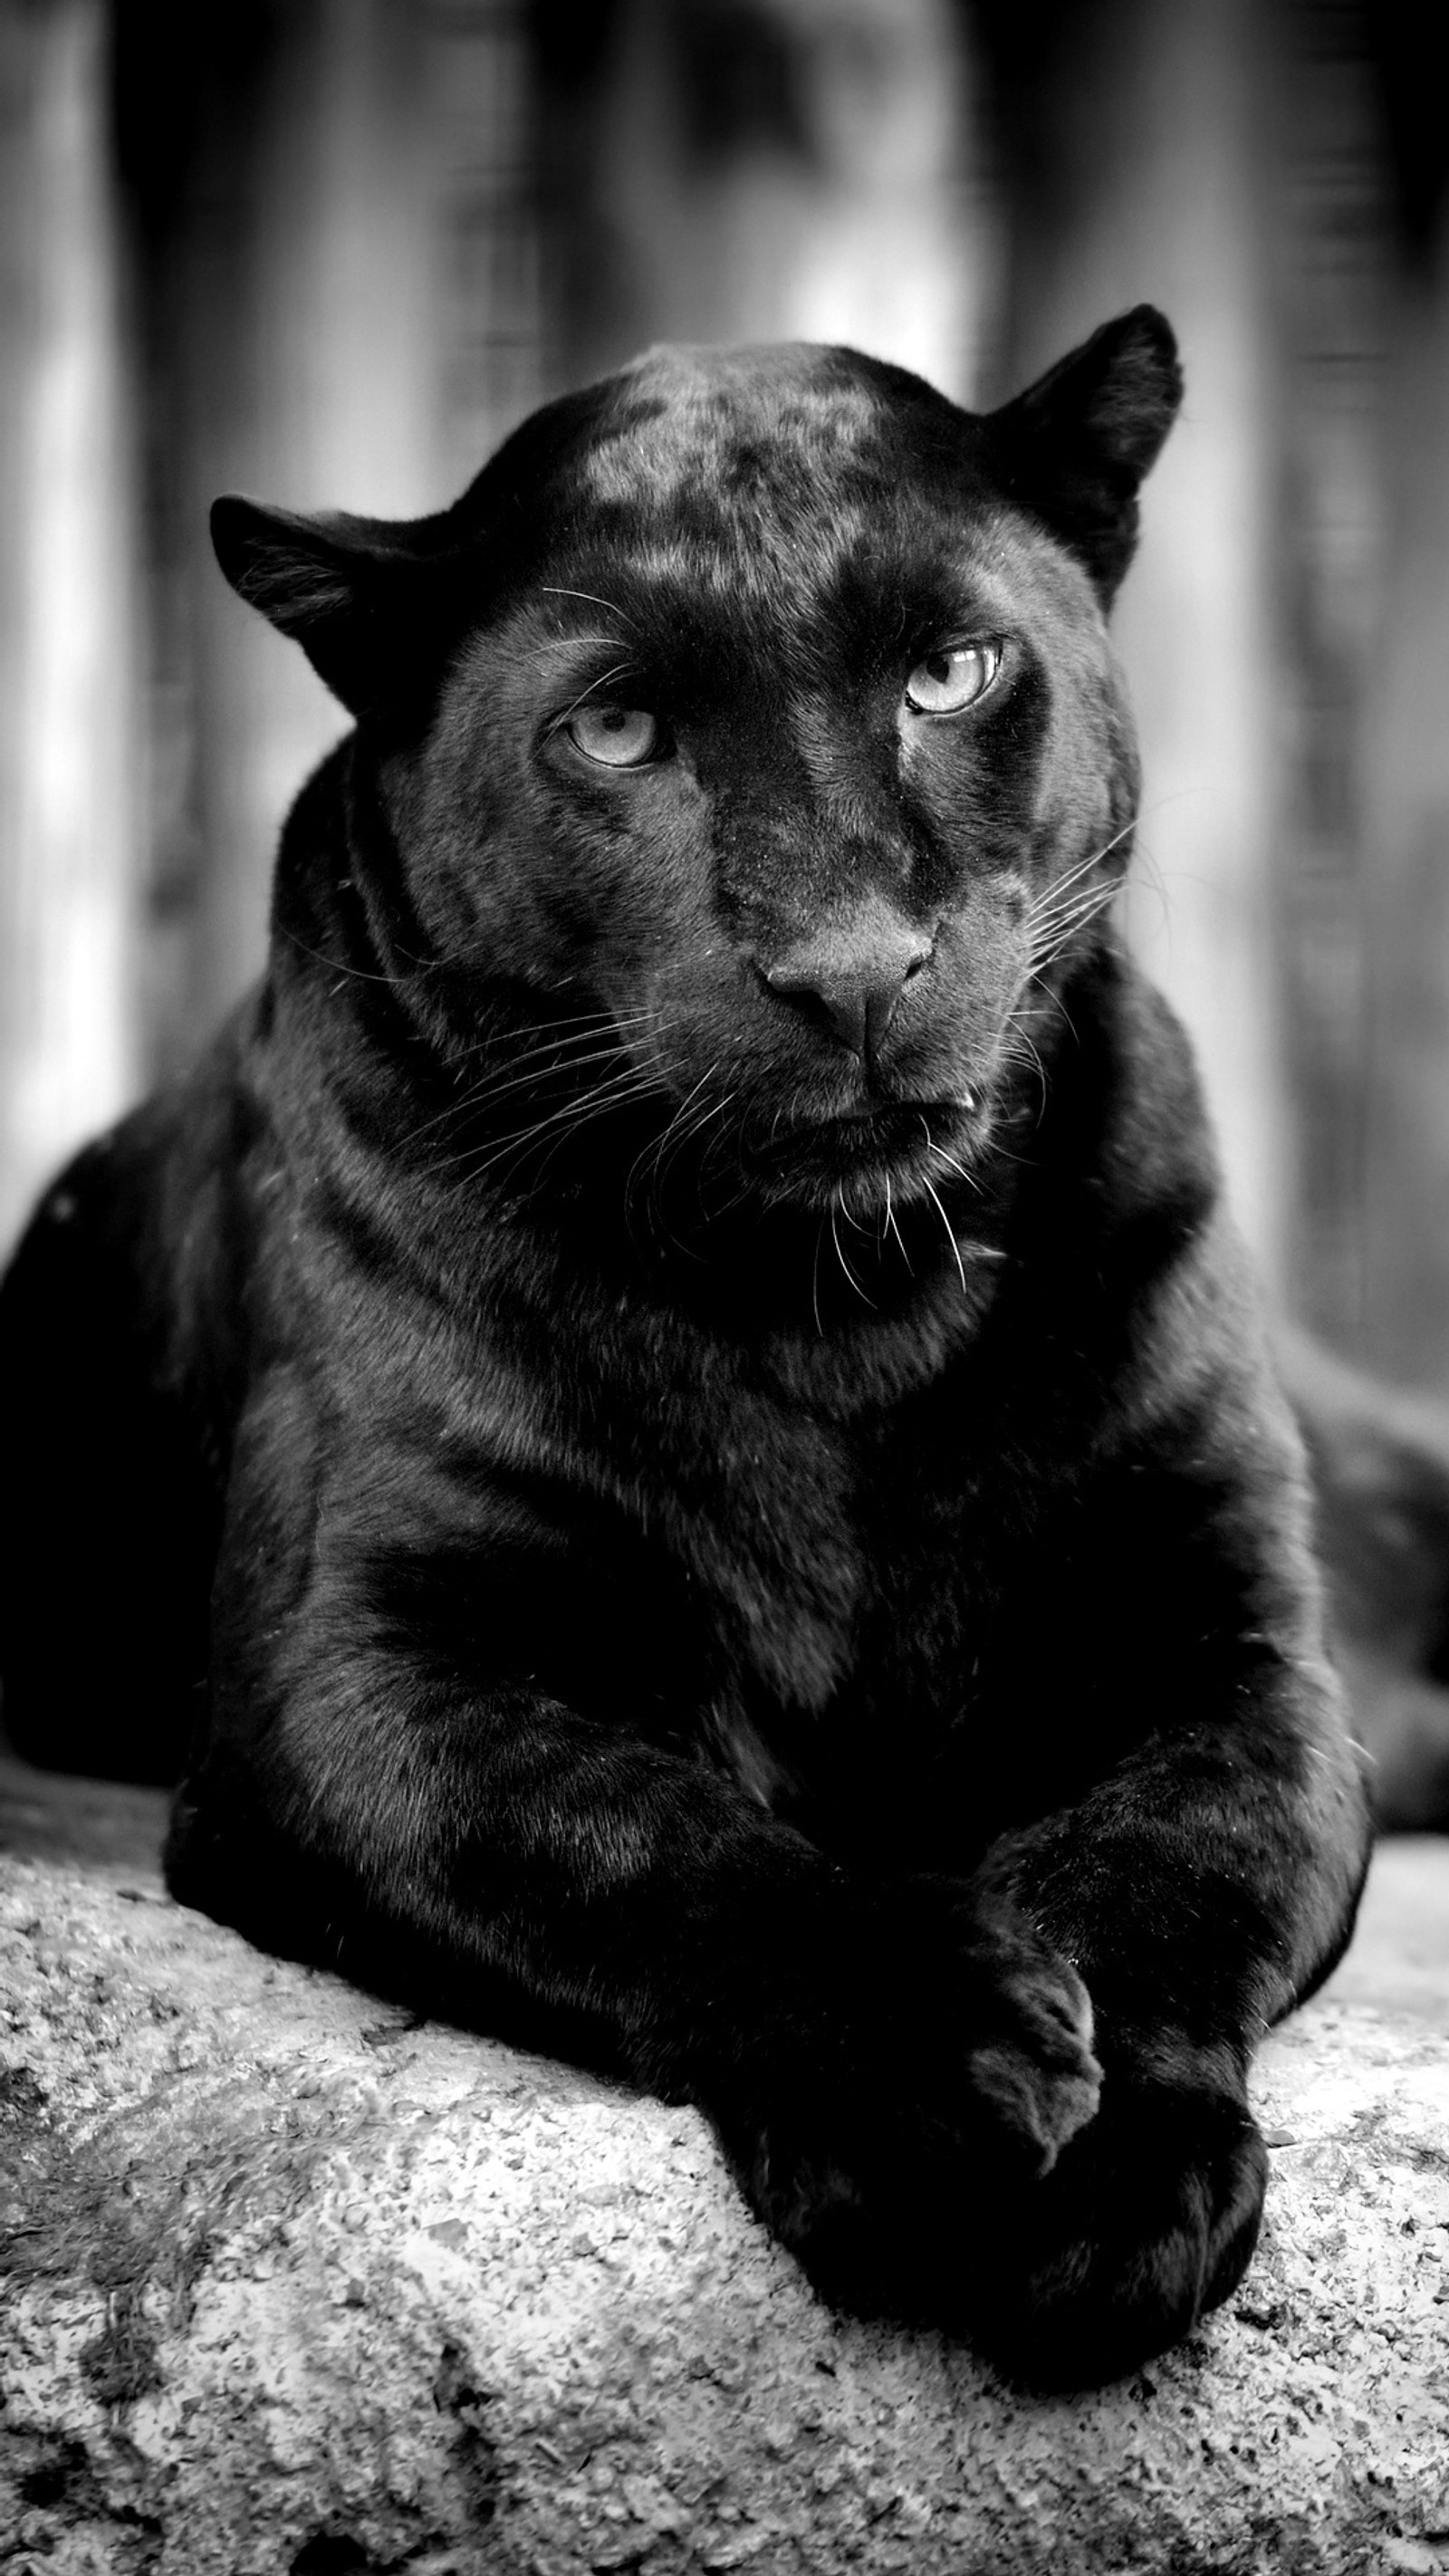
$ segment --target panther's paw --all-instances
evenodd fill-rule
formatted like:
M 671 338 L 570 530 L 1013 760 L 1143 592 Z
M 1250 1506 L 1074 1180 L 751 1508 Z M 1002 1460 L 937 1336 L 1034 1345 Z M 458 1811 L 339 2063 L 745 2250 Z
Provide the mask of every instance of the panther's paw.
M 1098 2118 L 1065 2146 L 1051 2174 L 998 2210 L 991 2243 L 971 2270 L 967 2320 L 975 2337 L 1009 2374 L 1037 2387 L 1085 2387 L 1121 2376 L 1178 2341 L 1235 2288 L 1253 2255 L 1268 2169 L 1263 2141 L 1243 2103 L 1231 2095 L 1162 2083 L 1138 2084 L 1109 2073 Z
M 1031 2192 L 1096 2116 L 1101 2084 L 1089 1995 L 1080 1977 L 1013 1907 L 962 1882 L 922 1879 L 895 1893 L 888 1922 L 866 1912 L 832 1956 L 833 1976 L 795 1994 L 790 2023 L 744 2038 L 709 2105 L 751 2204 L 830 2297 L 851 2308 L 941 2321 L 960 2305 L 960 2287 L 977 2235 L 993 2236 L 995 2202 Z

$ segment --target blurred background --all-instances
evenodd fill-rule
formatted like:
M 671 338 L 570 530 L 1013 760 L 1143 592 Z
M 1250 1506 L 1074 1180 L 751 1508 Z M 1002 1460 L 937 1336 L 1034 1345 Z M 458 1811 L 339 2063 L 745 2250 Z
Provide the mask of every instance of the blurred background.
M 1004 398 L 1110 314 L 1146 297 L 1169 312 L 1184 346 L 1187 410 L 1147 491 L 1143 550 L 1116 617 L 1147 755 L 1132 935 L 1198 1038 L 1239 1209 L 1275 1299 L 1345 1353 L 1406 1384 L 1449 1391 L 1449 152 L 1432 10 L 1345 0 L 387 0 L 0 0 L 0 1233 L 67 1149 L 187 1057 L 261 962 L 271 848 L 289 799 L 344 720 L 301 659 L 225 590 L 206 543 L 206 506 L 224 488 L 296 506 L 414 516 L 452 499 L 495 441 L 534 403 L 660 339 L 839 338 L 909 365 L 976 406 Z

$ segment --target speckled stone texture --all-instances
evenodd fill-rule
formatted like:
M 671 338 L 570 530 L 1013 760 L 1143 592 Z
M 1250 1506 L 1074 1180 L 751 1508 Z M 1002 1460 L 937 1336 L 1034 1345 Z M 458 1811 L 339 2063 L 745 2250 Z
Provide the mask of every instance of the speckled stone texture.
M 1329 1995 L 1269 2044 L 1257 2087 L 1274 2167 L 1264 2246 L 1238 2298 L 1183 2349 L 1120 2387 L 1081 2399 L 1024 2399 L 957 2346 L 834 2317 L 742 2208 L 703 2120 L 445 2027 L 415 2024 L 330 1977 L 276 1964 L 164 1897 L 154 1859 L 159 1804 L 142 1793 L 59 1785 L 13 1768 L 0 1914 L 0 2297 L 3 2301 L 0 2564 L 6 2576 L 568 2576 L 752 2569 L 760 2576 L 912 2575 L 1193 2576 L 1433 2576 L 1449 2552 L 1449 1844 L 1402 1844 L 1381 1855 L 1363 1942 Z

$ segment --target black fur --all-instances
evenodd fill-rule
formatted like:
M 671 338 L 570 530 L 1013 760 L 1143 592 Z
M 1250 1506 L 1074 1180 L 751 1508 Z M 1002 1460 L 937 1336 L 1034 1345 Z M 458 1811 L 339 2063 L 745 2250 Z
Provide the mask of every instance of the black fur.
M 218 505 L 218 552 L 236 585 L 302 644 L 360 721 L 301 796 L 282 843 L 269 974 L 196 1074 L 85 1153 L 43 1202 L 6 1290 L 22 1513 L 6 1629 L 12 1727 L 34 1756 L 114 1767 L 113 1731 L 154 1712 L 154 1768 L 184 1767 L 167 1857 L 174 1891 L 253 1936 L 444 2012 L 570 2051 L 708 2109 L 751 2201 L 833 2297 L 969 2331 L 1010 2368 L 1047 2383 L 1110 2376 L 1179 2336 L 1238 2279 L 1255 2237 L 1266 2163 L 1244 2091 L 1255 2040 L 1323 1975 L 1345 1942 L 1364 1860 L 1364 1798 L 1322 1646 L 1299 1445 L 1266 1363 L 1181 1031 L 1126 958 L 1109 919 L 1138 793 L 1130 727 L 1102 621 L 1179 388 L 1168 327 L 1144 307 L 993 418 L 966 416 L 912 377 L 842 350 L 664 353 L 526 423 L 450 513 L 408 529 Z M 965 668 L 988 684 L 954 713 L 929 698 Z M 649 756 L 609 766 L 592 715 Z

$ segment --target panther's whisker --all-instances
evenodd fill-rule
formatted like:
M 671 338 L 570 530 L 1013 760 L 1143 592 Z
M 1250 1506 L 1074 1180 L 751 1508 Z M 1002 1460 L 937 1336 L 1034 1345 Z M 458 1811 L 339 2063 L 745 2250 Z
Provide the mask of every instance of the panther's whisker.
M 1090 851 L 1060 878 L 1055 880 L 1030 902 L 1025 919 L 1030 921 L 1049 908 L 1079 880 L 1088 874 L 1122 842 L 1135 827 L 1139 815 L 1135 813 L 1104 843 Z
M 1056 944 L 1084 921 L 1113 901 L 1119 890 L 1115 883 L 1081 890 L 1070 897 L 1063 906 L 1033 924 L 1029 944 L 1034 952 Z
M 650 1012 L 580 1025 L 570 1034 L 539 1033 L 532 1044 L 511 1043 L 509 1052 L 499 1054 L 495 1066 L 478 1060 L 490 1042 L 482 1041 L 454 1068 L 462 1087 L 457 1100 L 448 1106 L 454 1111 L 533 1081 L 542 1086 L 553 1074 L 562 1077 L 611 1053 L 628 1055 L 644 1035 L 669 1033 L 669 1024 Z
M 348 961 L 329 957 L 303 940 L 295 930 L 284 926 L 279 933 L 288 945 L 317 964 L 344 979 L 382 984 L 394 991 L 400 990 L 399 978 L 385 971 L 366 969 L 352 964 Z
M 1053 1005 L 1060 1014 L 1073 1038 L 1079 1042 L 1078 1033 L 1064 1002 L 1051 986 L 1044 982 L 1040 973 L 1030 969 L 1026 981 L 1036 984 L 1047 1001 Z
M 655 1010 L 647 1009 L 632 1013 L 594 1012 L 564 1023 L 536 1022 L 516 1030 L 497 1032 L 479 1039 L 459 1060 L 460 1066 L 495 1048 L 510 1050 L 501 1060 L 500 1073 L 531 1075 L 531 1069 L 555 1063 L 562 1072 L 580 1059 L 570 1052 L 593 1041 L 618 1039 L 647 1030 L 668 1031 L 672 1023 Z M 484 1067 L 468 1096 L 482 1094 L 496 1078 Z
M 1039 972 L 1055 960 L 1073 937 L 1099 912 L 1105 909 L 1115 896 L 1117 888 L 1104 889 L 1095 899 L 1084 901 L 1080 909 L 1069 919 L 1054 925 L 1045 943 L 1033 943 L 1031 959 L 1032 971 Z
M 1046 1069 L 1036 1045 L 1019 1012 L 1013 1010 L 1007 1014 L 1007 1024 L 1012 1032 L 1012 1044 L 1014 1052 L 1008 1059 L 1024 1066 L 1035 1073 L 1041 1094 L 1036 1123 L 1045 1115 L 1048 1101 L 1048 1083 Z
M 892 1190 L 889 1172 L 884 1174 L 885 1196 L 884 1226 L 887 1233 L 894 1235 L 909 1275 L 914 1277 L 914 1270 L 894 1210 Z
M 637 626 L 637 621 L 619 606 L 597 594 L 560 585 L 542 584 L 538 586 L 543 595 L 575 598 L 603 607 L 610 613 L 621 617 L 625 623 Z
M 562 1078 L 589 1071 L 592 1067 L 620 1059 L 625 1051 L 611 1044 L 591 1047 L 589 1051 L 564 1058 L 555 1048 L 538 1049 L 505 1079 L 489 1075 L 475 1081 L 424 1125 L 440 1124 L 443 1120 L 474 1114 L 520 1090 L 544 1091 L 551 1077 Z M 422 1134 L 422 1126 L 411 1133 Z
M 713 1062 L 676 1107 L 659 1137 L 640 1151 L 626 1176 L 624 1187 L 626 1202 L 631 1192 L 635 1173 L 648 1158 L 651 1188 L 656 1200 L 668 1169 L 681 1149 L 700 1129 L 705 1119 L 719 1114 L 722 1102 L 703 1113 L 691 1112 L 699 1094 L 707 1088 L 718 1068 Z
M 454 1175 L 457 1185 L 469 1185 L 510 1156 L 515 1158 L 548 1132 L 562 1125 L 564 1133 L 559 1142 L 595 1117 L 638 1099 L 660 1096 L 658 1079 L 629 1064 L 616 1075 L 575 1101 L 570 1101 L 493 1145 L 493 1149 L 470 1159 L 465 1153 L 454 1159 L 467 1168 Z
M 619 1090 L 607 1098 L 582 1105 L 570 1121 L 562 1124 L 558 1133 L 549 1138 L 536 1168 L 535 1178 L 540 1180 L 557 1153 L 574 1141 L 584 1128 L 613 1115 L 621 1109 L 658 1098 L 660 1094 L 651 1086 L 642 1084 L 630 1089 Z M 525 1134 L 514 1153 L 543 1142 L 542 1122 L 539 1127 Z
M 539 639 L 530 649 L 536 652 L 565 651 L 578 647 L 601 645 L 626 653 L 630 650 L 627 640 L 608 635 L 568 635 Z
M 493 1047 L 512 1047 L 526 1040 L 547 1038 L 570 1031 L 586 1032 L 647 1025 L 659 1021 L 661 1015 L 651 1007 L 624 1014 L 603 1006 L 585 1012 L 508 1026 L 483 1033 L 472 1044 L 467 1052 L 474 1053 Z
M 836 1203 L 833 1199 L 829 1211 L 829 1217 L 832 1242 L 838 1264 L 849 1278 L 848 1269 L 841 1252 L 836 1223 Z M 839 1195 L 839 1187 L 837 1183 L 836 1200 Z
M 504 1078 L 486 1076 L 478 1081 L 468 1096 L 474 1104 L 499 1100 L 522 1087 L 541 1086 L 551 1074 L 565 1078 L 616 1058 L 635 1061 L 617 1041 L 589 1045 L 589 1039 L 601 1036 L 601 1032 L 580 1033 L 578 1038 L 567 1043 L 574 1048 L 589 1047 L 587 1052 L 564 1053 L 562 1046 L 541 1046 L 522 1059 L 514 1059 L 515 1069 Z
M 830 1211 L 830 1220 L 832 1239 L 839 1264 L 850 1286 L 863 1301 L 874 1310 L 875 1302 L 856 1278 L 843 1251 L 836 1227 L 836 1209 L 850 1221 L 849 1213 L 844 1204 L 843 1186 L 837 1183 Z
M 636 1102 L 663 1097 L 658 1085 L 651 1080 L 641 1079 L 632 1087 L 612 1090 L 595 1098 L 586 1097 L 571 1124 L 564 1125 L 559 1135 L 552 1139 L 538 1167 L 537 1177 L 541 1179 L 554 1155 L 584 1127 L 613 1114 L 618 1108 L 633 1106 Z
M 540 1088 L 540 1077 L 534 1070 L 504 1082 L 479 1084 L 464 1100 L 451 1104 L 447 1110 L 414 1131 L 410 1141 L 414 1141 L 442 1118 L 449 1116 L 477 1115 L 514 1092 Z M 619 1061 L 621 1050 L 608 1046 L 574 1059 L 568 1066 L 555 1068 L 560 1072 L 583 1073 L 598 1065 Z M 450 1162 L 465 1159 L 475 1148 L 464 1146 L 454 1155 L 434 1159 L 429 1168 L 436 1172 L 446 1170 Z M 641 1074 L 642 1070 L 625 1057 L 619 1071 L 633 1076 Z M 564 1117 L 575 1104 L 566 1101 L 553 1114 Z
M 1049 899 L 1034 907 L 1028 916 L 1028 927 L 1033 929 L 1058 917 L 1065 917 L 1084 904 L 1089 905 L 1100 900 L 1111 900 L 1119 892 L 1122 882 L 1120 876 L 1114 875 L 1106 878 L 1093 878 L 1079 883 L 1067 881 L 1053 891 Z
M 490 1077 L 466 1084 L 456 1097 L 400 1133 L 403 1144 L 415 1144 L 434 1130 L 478 1116 L 508 1093 L 542 1086 L 550 1073 L 586 1072 L 592 1064 L 603 1064 L 624 1051 L 609 1045 L 588 1056 L 574 1056 L 563 1062 L 552 1048 L 537 1048 L 521 1062 L 528 1068 L 499 1083 Z M 445 1164 L 434 1163 L 431 1170 L 445 1170 Z
M 440 1115 L 454 1114 L 485 1095 L 497 1078 L 479 1059 L 502 1049 L 498 1072 L 525 1079 L 534 1079 L 534 1070 L 554 1063 L 564 1072 L 578 1059 L 572 1051 L 592 1041 L 623 1037 L 625 1033 L 666 1025 L 655 1012 L 648 1010 L 630 1014 L 592 1012 L 561 1023 L 536 1022 L 517 1029 L 487 1032 L 456 1053 L 450 1066 L 454 1079 L 465 1087 Z
M 695 1145 L 708 1127 L 727 1115 L 733 1103 L 733 1093 L 728 1093 L 708 1107 L 694 1110 L 688 1120 L 672 1122 L 655 1151 L 651 1173 L 651 1190 L 656 1208 L 672 1167 L 685 1147 Z M 724 1143 L 722 1133 L 716 1125 L 716 1133 L 706 1141 L 696 1166 L 696 1182 L 700 1192 L 700 1206 L 704 1209 L 703 1182 L 713 1157 Z M 739 1191 L 728 1196 L 721 1206 L 711 1199 L 707 1204 L 714 1214 L 725 1213 L 738 1202 Z M 690 1248 L 695 1257 L 703 1257 L 694 1246 Z
M 934 1145 L 933 1152 L 936 1160 L 944 1164 L 978 1196 L 982 1194 L 982 1184 L 977 1177 L 939 1145 Z
M 1107 842 L 1092 850 L 1063 874 L 1041 890 L 1028 905 L 1026 917 L 1030 922 L 1082 889 L 1082 883 L 1112 852 L 1135 826 L 1135 815 Z M 1115 889 L 1122 881 L 1119 871 L 1109 881 Z
M 923 1176 L 923 1186 L 936 1208 L 948 1237 L 958 1274 L 963 1295 L 967 1294 L 967 1282 L 960 1248 L 943 1203 L 929 1179 Z

